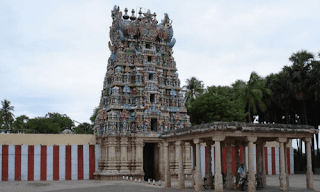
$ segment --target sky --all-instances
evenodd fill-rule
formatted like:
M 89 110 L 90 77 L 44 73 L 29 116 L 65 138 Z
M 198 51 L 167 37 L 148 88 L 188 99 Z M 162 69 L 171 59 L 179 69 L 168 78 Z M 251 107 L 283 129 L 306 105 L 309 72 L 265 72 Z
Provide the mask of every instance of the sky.
M 111 11 L 114 5 L 119 5 L 122 12 L 126 7 L 130 10 L 142 7 L 157 13 L 157 18 L 159 22 L 164 18 L 164 13 L 168 13 L 171 20 L 177 42 L 174 47 L 174 56 L 182 86 L 188 78 L 195 77 L 204 82 L 205 86 L 220 85 L 230 85 L 238 79 L 247 81 L 252 71 L 256 71 L 259 75 L 264 77 L 272 73 L 277 73 L 286 65 L 292 64 L 288 59 L 292 53 L 302 50 L 306 50 L 317 55 L 320 51 L 320 1 L 316 0 L 248 1 L 229 0 L 225 1 L 204 0 L 190 1 L 186 0 L 132 1 L 95 0 L 89 1 L 73 0 L 36 1 L 0 0 L 0 100 L 7 99 L 11 101 L 15 116 L 26 115 L 31 118 L 45 115 L 49 112 L 56 112 L 67 115 L 72 119 L 79 122 L 89 122 L 94 108 L 99 105 L 100 97 L 108 60 L 110 53 L 108 46 L 109 38 L 109 29 L 111 25 Z

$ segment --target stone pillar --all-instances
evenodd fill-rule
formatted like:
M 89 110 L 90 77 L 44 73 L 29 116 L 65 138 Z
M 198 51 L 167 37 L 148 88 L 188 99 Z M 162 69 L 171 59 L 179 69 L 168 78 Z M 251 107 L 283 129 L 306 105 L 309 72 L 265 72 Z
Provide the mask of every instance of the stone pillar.
M 212 156 L 211 151 L 213 143 L 213 141 L 212 140 L 208 140 L 207 142 L 206 140 L 207 150 L 207 167 L 206 165 L 207 169 L 206 172 L 207 172 L 206 176 L 207 180 L 207 186 L 208 184 L 209 188 L 213 188 L 212 171 Z
M 237 171 L 240 166 L 240 152 L 239 145 L 238 141 L 236 141 L 235 146 L 235 151 L 236 167 L 236 184 L 240 183 L 239 182 L 239 178 L 240 180 L 239 173 L 238 175 Z
M 123 137 L 125 136 L 121 137 L 120 143 L 121 157 L 120 170 L 120 174 L 123 175 L 129 175 L 130 173 L 128 166 L 128 155 L 127 151 L 128 143 L 128 137 Z
M 190 144 L 189 142 L 185 142 L 184 147 L 184 171 L 185 175 L 189 175 L 190 177 L 191 173 L 191 158 L 190 160 L 191 153 L 191 149 Z
M 144 145 L 143 140 L 142 138 L 137 138 L 135 142 L 136 144 L 136 167 L 135 172 L 136 174 L 141 176 L 141 179 L 143 179 L 142 177 L 144 176 L 143 165 L 143 149 Z
M 310 138 L 305 138 L 304 140 L 306 148 L 307 165 L 307 171 L 306 176 L 307 188 L 312 190 L 314 189 L 313 180 L 312 164 L 311 151 L 311 143 L 312 139 Z
M 108 170 L 108 174 L 115 175 L 119 174 L 116 166 L 117 165 L 116 158 L 116 149 L 117 141 L 116 137 L 109 137 L 108 140 Z
M 128 154 L 130 158 L 127 159 L 130 159 L 130 173 L 131 175 L 135 175 L 136 163 L 137 158 L 136 157 L 136 151 L 135 138 L 131 137 L 128 148 Z
M 164 150 L 164 154 L 165 170 L 165 187 L 171 187 L 171 179 L 170 168 L 169 151 L 169 143 L 165 141 L 163 142 Z
M 285 166 L 286 180 L 287 190 L 289 187 L 289 177 L 288 166 L 287 151 L 287 143 L 286 145 L 287 141 L 284 145 L 284 152 Z
M 196 169 L 196 144 L 193 143 L 192 146 L 192 150 L 193 148 L 192 153 L 192 155 L 193 159 L 192 157 L 193 162 L 192 173 L 192 184 L 191 188 L 193 189 L 195 185 Z
M 253 153 L 254 143 L 257 139 L 257 137 L 247 137 L 248 145 L 248 173 L 249 171 L 248 178 L 248 192 L 254 192 L 256 191 L 255 182 L 254 163 L 254 157 Z
M 178 157 L 180 152 L 179 151 L 177 148 L 179 146 L 173 145 L 175 151 L 174 155 L 175 159 L 174 157 L 173 168 L 173 170 L 174 174 L 178 180 L 179 168 L 179 160 L 178 162 L 179 157 Z
M 262 145 L 262 156 L 263 162 L 262 160 L 263 164 L 262 167 L 263 165 L 262 180 L 262 186 L 265 187 L 267 186 L 266 177 L 265 162 L 266 164 L 265 160 L 265 156 L 268 154 L 265 154 L 264 148 L 266 143 L 264 142 Z
M 160 156 L 159 163 L 159 168 L 160 180 L 164 180 L 165 169 L 164 160 L 164 154 L 163 143 L 158 143 L 159 151 L 159 158 Z
M 280 147 L 279 146 L 280 158 L 280 174 L 279 178 L 280 182 L 280 190 L 287 191 L 286 177 L 285 166 L 286 166 L 285 159 L 285 151 L 284 149 L 285 143 L 287 140 L 287 138 L 278 138 L 279 145 Z
M 257 177 L 261 179 L 262 183 L 261 182 L 262 186 L 260 187 L 265 187 L 266 185 L 267 184 L 263 181 L 266 181 L 266 176 L 264 164 L 264 160 L 263 162 L 264 157 L 263 152 L 264 154 L 264 148 L 265 142 L 259 139 L 258 140 L 256 143 L 256 155 L 257 153 L 256 160 L 256 169 Z
M 227 188 L 231 189 L 232 187 L 233 189 L 233 181 L 232 164 L 232 145 L 234 142 L 233 140 L 227 139 L 225 142 L 225 143 L 227 147 L 227 156 L 226 160 L 227 166 L 227 171 L 226 184 Z
M 182 148 L 184 148 L 184 142 L 182 141 L 177 141 L 175 142 L 177 154 L 176 157 L 177 157 L 176 161 L 179 163 L 178 176 L 178 189 L 184 189 L 185 187 L 184 171 L 183 162 L 183 152 Z
M 212 139 L 215 143 L 215 192 L 223 192 L 223 181 L 221 171 L 221 147 L 220 143 L 225 139 L 225 136 L 213 136 Z
M 103 170 L 107 170 L 108 164 L 108 150 L 107 139 L 106 137 L 103 143 L 102 142 L 101 151 L 101 157 L 102 161 L 101 165 L 103 169 Z
M 200 139 L 193 139 L 193 140 L 196 145 L 196 166 L 195 183 L 195 188 L 197 191 L 201 191 L 203 190 L 201 169 L 201 160 L 200 147 L 200 143 L 203 141 Z

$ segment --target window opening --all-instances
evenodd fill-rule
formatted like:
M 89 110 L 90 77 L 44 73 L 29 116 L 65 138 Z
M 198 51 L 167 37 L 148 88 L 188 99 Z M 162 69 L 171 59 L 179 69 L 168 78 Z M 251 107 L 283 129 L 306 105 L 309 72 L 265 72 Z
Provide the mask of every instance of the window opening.
M 150 94 L 150 102 L 153 103 L 155 102 L 155 94 Z
M 151 131 L 157 131 L 157 119 L 151 119 Z

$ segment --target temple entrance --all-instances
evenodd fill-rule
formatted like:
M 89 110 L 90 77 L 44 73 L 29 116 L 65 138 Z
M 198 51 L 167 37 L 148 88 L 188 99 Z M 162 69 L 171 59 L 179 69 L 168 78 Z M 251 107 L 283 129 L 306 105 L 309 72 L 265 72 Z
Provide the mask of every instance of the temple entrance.
M 151 179 L 151 181 L 154 179 L 156 179 L 156 162 L 155 158 L 156 154 L 156 144 L 154 143 L 145 143 L 145 145 L 143 149 L 143 167 L 145 175 L 144 176 L 144 180 L 146 181 L 149 179 Z

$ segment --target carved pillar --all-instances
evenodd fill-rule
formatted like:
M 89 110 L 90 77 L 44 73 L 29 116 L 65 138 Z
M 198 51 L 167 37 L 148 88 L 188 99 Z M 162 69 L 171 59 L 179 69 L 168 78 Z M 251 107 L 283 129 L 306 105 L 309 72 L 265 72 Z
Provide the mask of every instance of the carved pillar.
M 119 173 L 116 166 L 117 166 L 116 155 L 116 149 L 117 141 L 116 137 L 109 137 L 108 140 L 108 171 L 107 171 L 109 174 L 116 175 Z
M 179 141 L 175 142 L 177 154 L 176 152 L 177 159 L 175 160 L 179 163 L 178 176 L 178 180 L 179 184 L 178 185 L 178 189 L 184 189 L 185 187 L 184 171 L 183 162 L 183 152 L 182 148 L 184 148 L 184 142 L 182 141 Z
M 128 149 L 130 153 L 127 155 L 130 155 L 130 171 L 131 175 L 135 175 L 136 163 L 137 158 L 136 157 L 136 151 L 135 138 L 133 137 L 131 137 L 130 142 L 130 147 L 128 147 Z
M 123 175 L 128 175 L 130 172 L 128 166 L 128 155 L 127 151 L 128 143 L 128 137 L 121 137 L 120 144 L 121 155 L 120 174 Z
M 193 162 L 192 173 L 192 183 L 191 188 L 193 189 L 195 185 L 196 169 L 196 144 L 193 143 L 192 146 L 192 150 L 193 148 L 192 153 L 192 158 L 193 156 L 192 160 Z
M 159 168 L 160 180 L 164 180 L 165 169 L 164 160 L 164 154 L 163 143 L 158 143 L 159 151 L 159 158 L 160 156 L 159 163 Z
M 193 140 L 196 145 L 196 167 L 195 184 L 195 189 L 198 191 L 202 191 L 203 189 L 202 181 L 201 170 L 201 160 L 200 147 L 200 143 L 203 141 L 200 139 L 193 139 Z
M 280 154 L 280 174 L 279 178 L 280 182 L 280 190 L 286 191 L 287 189 L 286 178 L 285 165 L 286 167 L 285 158 L 285 151 L 284 149 L 285 143 L 287 140 L 287 138 L 278 138 L 279 146 L 280 146 L 279 150 Z
M 165 169 L 165 187 L 171 187 L 171 178 L 170 169 L 169 148 L 169 143 L 165 141 L 163 143 L 164 149 L 164 153 Z
M 264 154 L 264 148 L 265 142 L 261 140 L 258 140 L 256 143 L 256 154 L 257 152 L 256 161 L 256 168 L 257 177 L 261 179 L 262 183 L 262 187 L 265 187 L 266 185 L 266 175 L 264 163 L 264 157 L 263 152 Z
M 257 137 L 247 137 L 248 145 L 248 173 L 249 171 L 248 178 L 248 192 L 254 192 L 256 191 L 255 182 L 254 163 L 254 155 L 253 153 L 254 143 L 257 139 Z
M 225 136 L 215 136 L 211 138 L 215 143 L 215 191 L 218 192 L 223 192 L 223 181 L 221 172 L 221 144 L 220 144 L 225 138 Z
M 137 138 L 135 144 L 136 142 L 136 168 L 135 173 L 139 175 L 144 175 L 143 166 L 143 149 L 144 145 L 143 140 L 142 138 Z
M 178 149 L 177 150 L 178 146 L 177 145 L 173 145 L 175 151 L 174 156 L 174 158 L 175 156 L 173 165 L 174 169 L 173 170 L 174 174 L 177 178 L 178 180 L 179 170 L 179 160 L 178 162 L 179 158 L 179 153 L 180 153 Z
M 231 189 L 232 187 L 233 189 L 233 181 L 232 164 L 232 143 L 234 143 L 233 140 L 229 140 L 229 139 L 225 141 L 227 148 L 227 159 L 226 157 L 227 163 L 227 171 L 226 184 L 227 188 Z
M 311 140 L 313 139 L 309 138 L 305 138 L 304 140 L 306 148 L 307 164 L 307 169 L 306 178 L 307 184 L 307 188 L 312 190 L 314 189 L 313 180 L 312 164 L 311 151 Z
M 101 167 L 102 165 L 103 170 L 107 170 L 108 164 L 108 142 L 107 138 L 104 138 L 104 140 L 101 147 L 101 156 L 102 162 Z
M 175 145 L 169 145 L 169 159 L 170 173 L 172 177 L 173 175 L 173 179 L 176 175 L 177 176 L 176 166 L 175 162 L 177 161 L 175 161 L 176 155 Z
M 213 188 L 212 171 L 212 156 L 211 151 L 213 143 L 213 141 L 212 140 L 208 140 L 207 142 L 206 140 L 207 150 L 207 168 L 206 172 L 207 172 L 206 176 L 207 180 L 207 185 L 208 183 L 209 188 Z
M 191 172 L 191 158 L 190 160 L 191 153 L 191 149 L 190 144 L 189 142 L 185 142 L 184 147 L 184 172 L 185 174 L 190 176 Z

